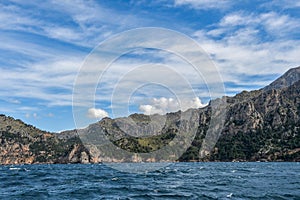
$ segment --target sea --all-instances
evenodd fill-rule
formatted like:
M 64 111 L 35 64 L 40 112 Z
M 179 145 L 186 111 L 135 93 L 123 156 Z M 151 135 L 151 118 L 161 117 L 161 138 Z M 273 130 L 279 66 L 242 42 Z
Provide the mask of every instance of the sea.
M 289 199 L 300 200 L 300 163 L 278 162 L 212 162 L 200 162 L 198 163 L 172 163 L 156 169 L 152 171 L 134 172 L 126 172 L 118 170 L 106 164 L 56 164 L 14 165 L 0 166 L 0 199 L 83 199 L 147 199 Z M 137 168 L 148 166 L 144 163 L 135 163 L 130 165 Z M 126 168 L 126 164 L 121 163 L 120 166 Z

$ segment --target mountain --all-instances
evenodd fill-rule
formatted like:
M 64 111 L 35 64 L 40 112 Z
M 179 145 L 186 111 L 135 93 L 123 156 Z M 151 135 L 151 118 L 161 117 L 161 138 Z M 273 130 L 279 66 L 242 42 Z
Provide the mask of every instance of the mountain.
M 232 161 L 230 160 L 255 161 L 259 160 L 266 161 L 300 161 L 300 85 L 300 80 L 288 87 L 283 89 L 259 90 L 244 95 L 248 96 L 239 101 L 235 102 L 237 97 L 229 98 L 230 102 L 233 98 L 235 103 L 230 104 L 228 110 L 224 128 L 215 149 L 210 156 L 208 160 Z
M 30 125 L 28 125 L 21 121 L 4 115 L 0 115 L 0 164 L 21 164 L 44 163 L 87 163 L 89 160 L 89 153 L 85 147 L 82 144 L 79 138 L 73 135 L 69 138 L 59 138 L 57 134 L 44 131 L 42 131 Z
M 184 112 L 180 111 L 163 115 L 152 115 L 134 114 L 127 117 L 114 119 L 106 118 L 84 129 L 67 131 L 60 133 L 51 133 L 43 131 L 7 116 L 0 115 L 0 163 L 5 164 L 38 163 L 86 163 L 109 162 L 137 162 L 142 161 L 146 162 L 163 161 L 300 161 L 300 67 L 291 69 L 268 86 L 259 90 L 240 93 L 233 97 L 225 97 L 211 101 L 208 106 L 200 109 L 190 109 Z
M 300 80 L 300 65 L 299 67 L 293 68 L 292 68 L 289 70 L 282 76 L 273 82 L 269 85 L 264 88 L 264 90 L 277 89 L 281 89 L 286 88 L 292 85 L 296 82 Z

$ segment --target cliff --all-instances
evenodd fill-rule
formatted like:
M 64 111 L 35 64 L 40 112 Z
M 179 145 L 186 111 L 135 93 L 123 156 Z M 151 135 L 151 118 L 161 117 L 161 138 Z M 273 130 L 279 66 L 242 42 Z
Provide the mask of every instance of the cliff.
M 89 154 L 85 147 L 82 144 L 79 138 L 74 135 L 69 138 L 59 138 L 57 134 L 44 131 L 42 131 L 30 125 L 25 124 L 21 120 L 17 120 L 11 117 L 8 117 L 4 115 L 0 115 L 0 164 L 22 164 L 45 163 L 85 163 L 89 162 Z

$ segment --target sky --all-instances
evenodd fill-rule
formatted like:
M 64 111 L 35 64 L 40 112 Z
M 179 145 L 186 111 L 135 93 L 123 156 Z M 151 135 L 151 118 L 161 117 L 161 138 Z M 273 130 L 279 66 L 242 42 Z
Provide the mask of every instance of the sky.
M 178 32 L 196 41 L 212 61 L 224 84 L 224 94 L 232 96 L 244 90 L 254 90 L 266 86 L 290 68 L 300 66 L 300 2 L 292 0 L 177 0 L 164 0 L 116 1 L 104 0 L 98 1 L 86 0 L 46 1 L 0 0 L 0 113 L 20 119 L 41 129 L 49 131 L 58 131 L 75 128 L 74 115 L 74 86 L 83 66 L 87 65 L 89 56 L 98 45 L 126 31 L 146 27 L 155 27 Z M 107 70 L 94 91 L 94 106 L 86 107 L 81 116 L 87 120 L 79 126 L 83 126 L 107 116 L 112 117 L 126 116 L 134 112 L 149 114 L 170 112 L 178 109 L 178 96 L 182 96 L 180 103 L 182 109 L 205 106 L 212 97 L 206 86 L 208 77 L 201 77 L 188 68 L 188 64 L 174 54 L 158 49 L 144 48 L 129 52 L 121 56 L 111 64 L 110 70 Z M 165 84 L 152 84 L 134 85 L 131 80 L 166 80 Z M 194 88 L 194 96 L 187 94 L 182 81 L 176 78 L 183 78 Z M 120 92 L 112 95 L 114 89 Z M 175 40 L 173 45 L 179 44 Z M 89 81 L 88 77 L 82 80 Z

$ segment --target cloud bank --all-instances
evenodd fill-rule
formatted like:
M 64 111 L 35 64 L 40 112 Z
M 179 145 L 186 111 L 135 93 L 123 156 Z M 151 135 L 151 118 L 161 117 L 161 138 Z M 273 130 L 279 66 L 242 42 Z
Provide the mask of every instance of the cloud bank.
M 93 108 L 89 108 L 91 109 L 88 109 L 87 116 L 88 118 L 93 119 L 99 119 L 110 116 L 108 114 L 105 110 Z
M 162 97 L 160 98 L 153 98 L 150 102 L 149 104 L 141 105 L 139 106 L 139 110 L 145 114 L 147 115 L 156 114 L 164 114 L 170 112 L 174 112 L 180 110 L 184 111 L 190 108 L 201 108 L 207 105 L 208 104 L 202 104 L 200 99 L 197 97 L 194 98 L 189 100 L 189 99 L 184 100 L 184 101 L 179 103 L 178 101 L 172 98 L 168 98 Z

